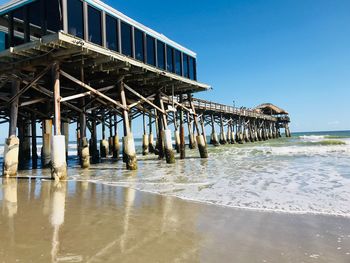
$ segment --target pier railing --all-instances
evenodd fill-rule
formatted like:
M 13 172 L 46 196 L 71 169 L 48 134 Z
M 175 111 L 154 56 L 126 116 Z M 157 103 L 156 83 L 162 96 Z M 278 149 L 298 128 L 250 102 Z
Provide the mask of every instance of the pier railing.
M 192 101 L 193 105 L 197 111 L 203 111 L 217 113 L 227 114 L 231 114 L 237 116 L 254 118 L 273 121 L 277 121 L 277 118 L 276 118 L 272 116 L 260 113 L 252 109 L 240 108 L 235 107 L 209 101 L 204 100 L 196 98 L 192 98 Z M 189 106 L 189 102 L 187 100 L 184 105 Z

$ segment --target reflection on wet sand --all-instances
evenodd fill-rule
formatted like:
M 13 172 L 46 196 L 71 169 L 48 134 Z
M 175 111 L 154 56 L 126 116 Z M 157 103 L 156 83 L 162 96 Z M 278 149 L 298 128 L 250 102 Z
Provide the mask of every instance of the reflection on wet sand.
M 318 216 L 306 216 L 253 212 L 187 202 L 174 198 L 142 193 L 130 188 L 123 188 L 83 182 L 66 182 L 56 183 L 52 181 L 20 181 L 7 179 L 2 181 L 1 187 L 0 204 L 2 211 L 0 223 L 0 261 L 5 262 L 178 262 L 333 262 L 350 262 L 350 243 L 349 220 L 345 218 Z

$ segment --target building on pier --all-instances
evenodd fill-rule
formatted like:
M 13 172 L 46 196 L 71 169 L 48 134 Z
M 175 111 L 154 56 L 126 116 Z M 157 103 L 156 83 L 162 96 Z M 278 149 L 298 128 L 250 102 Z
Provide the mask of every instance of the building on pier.
M 57 33 L 61 31 L 85 41 L 97 45 L 124 55 L 164 71 L 172 73 L 193 80 L 197 80 L 196 65 L 196 54 L 190 50 L 134 20 L 100 1 L 96 0 L 83 1 L 79 0 L 15 0 L 8 3 L 0 8 L 0 50 L 4 50 L 10 47 L 15 47 L 28 42 L 37 40 L 46 35 Z

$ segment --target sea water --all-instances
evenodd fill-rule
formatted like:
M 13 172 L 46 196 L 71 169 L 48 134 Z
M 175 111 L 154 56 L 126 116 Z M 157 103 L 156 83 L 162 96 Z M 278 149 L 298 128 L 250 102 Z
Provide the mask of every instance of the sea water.
M 87 171 L 81 170 L 76 162 L 76 145 L 70 144 L 70 160 L 69 179 L 133 188 L 138 190 L 200 202 L 212 203 L 217 205 L 248 209 L 292 213 L 311 213 L 350 216 L 350 132 L 329 132 L 295 133 L 292 138 L 284 138 L 241 145 L 225 145 L 218 147 L 209 146 L 209 159 L 200 159 L 198 150 L 186 150 L 186 160 L 177 160 L 176 165 L 168 165 L 163 161 L 159 161 L 153 154 L 145 157 L 138 156 L 139 170 L 135 172 L 126 171 L 122 162 L 114 163 L 109 161 L 93 166 Z

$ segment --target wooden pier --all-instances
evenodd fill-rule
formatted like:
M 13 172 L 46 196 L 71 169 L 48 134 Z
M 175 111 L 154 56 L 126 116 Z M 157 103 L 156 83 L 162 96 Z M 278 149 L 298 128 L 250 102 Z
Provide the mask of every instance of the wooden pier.
M 94 37 L 87 26 L 89 4 L 84 1 L 84 37 L 72 35 L 67 19 L 67 0 L 63 0 L 62 29 L 57 32 L 52 32 L 45 27 L 48 21 L 40 20 L 41 25 L 34 26 L 27 16 L 16 18 L 13 6 L 0 9 L 0 26 L 5 27 L 7 48 L 0 52 L 0 124 L 9 123 L 9 130 L 5 145 L 2 175 L 8 177 L 17 176 L 17 170 L 30 160 L 34 169 L 38 166 L 37 139 L 42 138 L 40 161 L 41 167 L 51 168 L 53 178 L 60 180 L 67 178 L 67 158 L 69 131 L 69 126 L 75 125 L 79 159 L 82 168 L 86 169 L 93 163 L 97 163 L 103 158 L 113 158 L 116 162 L 121 157 L 129 171 L 137 169 L 137 159 L 132 124 L 136 118 L 143 118 L 143 155 L 153 153 L 170 164 L 175 162 L 177 152 L 181 160 L 185 158 L 186 134 L 191 149 L 198 148 L 201 158 L 208 158 L 207 145 L 210 143 L 217 146 L 221 144 L 253 142 L 281 137 L 280 128 L 285 129 L 286 136 L 290 137 L 288 113 L 272 104 L 265 104 L 253 109 L 240 109 L 191 97 L 195 93 L 208 90 L 210 86 L 197 81 L 195 54 L 172 41 L 124 16 L 116 12 L 116 23 L 119 41 L 115 51 L 108 45 L 107 24 L 108 12 L 101 11 L 101 43 L 94 42 Z M 124 24 L 130 27 L 131 39 L 125 41 L 122 33 Z M 210 142 L 207 141 L 205 125 L 211 127 Z M 113 10 L 107 9 L 100 1 L 95 4 L 113 14 Z M 37 0 L 42 4 L 52 3 L 48 0 Z M 40 123 L 42 133 L 37 135 L 37 127 Z M 23 38 L 23 43 L 15 43 L 19 36 Z M 130 53 L 124 46 L 130 42 Z M 101 139 L 97 135 L 97 129 L 101 129 Z M 124 131 L 119 136 L 119 130 Z M 47 13 L 43 7 L 42 12 Z

